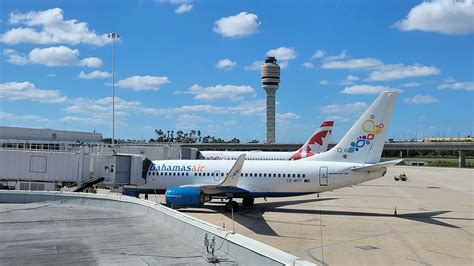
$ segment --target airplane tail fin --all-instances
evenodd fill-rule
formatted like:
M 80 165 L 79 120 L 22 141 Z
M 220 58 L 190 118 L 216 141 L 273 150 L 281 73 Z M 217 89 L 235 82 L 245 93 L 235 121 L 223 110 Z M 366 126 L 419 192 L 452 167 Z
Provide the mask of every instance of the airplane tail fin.
M 303 145 L 300 149 L 295 152 L 289 160 L 300 160 L 298 159 L 309 157 L 315 154 L 327 151 L 327 149 L 331 135 L 333 126 L 335 121 L 324 121 L 320 126 L 313 134 Z
M 382 92 L 368 108 L 339 142 L 336 146 L 329 151 L 306 159 L 307 160 L 336 161 L 374 164 L 379 162 L 391 119 L 393 110 L 398 92 Z

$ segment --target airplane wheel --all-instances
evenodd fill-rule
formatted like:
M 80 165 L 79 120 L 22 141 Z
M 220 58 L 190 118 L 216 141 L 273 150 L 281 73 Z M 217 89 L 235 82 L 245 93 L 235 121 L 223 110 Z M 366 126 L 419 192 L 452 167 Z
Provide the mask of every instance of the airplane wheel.
M 250 207 L 254 205 L 254 198 L 243 198 L 242 202 L 243 206 Z
M 237 202 L 232 200 L 233 201 L 229 201 L 226 205 L 226 210 L 229 211 L 233 210 L 234 212 L 238 210 L 239 206 Z

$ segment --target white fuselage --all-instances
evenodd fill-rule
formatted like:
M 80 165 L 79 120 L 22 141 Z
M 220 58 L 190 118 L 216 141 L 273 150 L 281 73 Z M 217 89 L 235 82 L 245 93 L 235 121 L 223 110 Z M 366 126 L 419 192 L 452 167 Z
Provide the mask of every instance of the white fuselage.
M 355 163 L 304 161 L 245 161 L 240 176 L 237 187 L 248 191 L 256 197 L 287 196 L 328 191 L 356 184 L 383 176 L 384 169 L 370 173 L 366 172 L 354 172 L 350 168 L 362 165 Z M 201 160 L 167 160 L 165 161 L 153 161 L 154 164 L 147 173 L 147 184 L 141 187 L 150 189 L 165 190 L 171 187 L 204 184 L 217 185 L 221 183 L 235 162 L 230 160 L 219 160 L 215 161 Z
M 241 154 L 246 154 L 246 161 L 251 160 L 272 160 L 270 161 L 279 160 L 289 160 L 295 152 L 274 152 L 252 151 L 201 151 L 201 153 L 204 157 L 204 159 L 209 160 L 236 160 Z

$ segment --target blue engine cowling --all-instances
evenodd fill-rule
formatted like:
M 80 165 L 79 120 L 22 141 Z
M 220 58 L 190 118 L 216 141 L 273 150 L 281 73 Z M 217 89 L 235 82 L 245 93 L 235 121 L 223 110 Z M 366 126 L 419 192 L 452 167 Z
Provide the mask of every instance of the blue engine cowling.
M 173 208 L 178 207 L 201 207 L 204 202 L 204 194 L 200 189 L 188 187 L 172 187 L 167 189 L 165 195 L 166 205 Z

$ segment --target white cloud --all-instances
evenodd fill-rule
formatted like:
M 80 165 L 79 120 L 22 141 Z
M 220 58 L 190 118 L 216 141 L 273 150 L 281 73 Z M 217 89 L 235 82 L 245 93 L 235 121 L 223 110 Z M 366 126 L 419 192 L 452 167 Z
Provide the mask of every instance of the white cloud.
M 266 62 L 259 60 L 253 62 L 249 65 L 244 67 L 246 68 L 243 69 L 248 70 L 255 71 L 259 71 L 261 70 L 261 66 Z
M 76 124 L 95 125 L 106 125 L 111 123 L 110 120 L 111 119 L 100 118 L 86 117 L 70 116 L 66 116 L 58 120 L 61 122 Z
M 327 85 L 329 82 L 326 80 L 322 80 L 318 83 L 321 85 Z
M 161 86 L 166 84 L 170 82 L 166 76 L 150 76 L 146 75 L 148 76 L 134 76 L 123 79 L 119 81 L 118 81 L 116 85 L 121 88 L 129 88 L 135 91 L 151 90 L 155 90 L 155 91 L 159 90 Z
M 344 104 L 334 104 L 328 105 L 321 107 L 321 111 L 326 114 L 345 114 L 353 112 L 359 112 L 366 109 L 367 108 L 367 104 L 359 101 L 359 102 Z
M 359 80 L 361 79 L 357 76 L 352 75 L 348 75 L 343 81 L 339 82 L 339 84 L 344 85 L 350 85 L 354 84 L 354 82 Z
M 288 61 L 296 58 L 296 53 L 294 48 L 283 47 L 279 47 L 279 48 L 269 50 L 268 52 L 267 50 L 266 56 L 274 56 L 277 60 L 284 61 Z
M 280 47 L 278 48 L 272 49 L 268 51 L 267 50 L 266 56 L 271 56 L 275 57 L 278 61 L 278 63 L 282 69 L 286 68 L 288 66 L 288 62 L 296 58 L 296 52 L 294 48 L 290 47 L 291 48 L 285 47 Z
M 101 59 L 100 59 L 96 57 L 88 57 L 90 58 L 85 58 L 80 61 L 79 65 L 92 68 L 99 68 L 101 67 L 103 63 L 102 63 Z
M 228 99 L 235 100 L 242 99 L 245 94 L 254 93 L 256 92 L 252 87 L 248 86 L 226 85 L 220 85 L 205 87 L 200 86 L 196 84 L 192 86 L 186 91 L 182 92 L 176 92 L 179 93 L 184 93 L 193 94 L 196 96 L 193 98 L 200 100 Z
M 359 77 L 351 75 L 348 75 L 346 78 L 347 81 L 352 81 L 350 82 L 355 81 L 356 81 L 360 79 Z
M 37 115 L 18 115 L 10 113 L 0 111 L 0 120 L 22 121 L 26 121 L 45 122 L 49 120 L 45 118 Z
M 330 116 L 326 116 L 325 120 L 339 121 L 342 122 L 348 122 L 349 120 L 348 118 L 341 115 L 328 115 Z
M 389 65 L 385 65 L 370 73 L 368 80 L 373 81 L 383 81 L 401 79 L 413 77 L 429 76 L 436 75 L 440 75 L 440 70 L 433 66 L 426 66 L 418 64 L 412 65 L 394 64 Z
M 68 66 L 77 64 L 77 58 L 79 55 L 79 50 L 75 49 L 74 50 L 64 46 L 60 46 L 58 47 L 40 48 L 36 48 L 32 50 L 29 54 L 29 61 L 34 64 L 40 64 L 45 65 L 50 67 L 61 66 Z
M 289 112 L 287 113 L 277 113 L 276 116 L 276 120 L 281 121 L 279 122 L 286 121 L 291 121 L 296 120 L 300 118 L 300 115 L 294 114 L 296 113 Z
M 325 57 L 326 51 L 322 49 L 317 49 L 319 50 L 316 50 L 313 54 L 311 58 L 322 58 L 324 55 Z
M 102 62 L 99 58 L 93 57 L 86 58 L 81 60 L 79 58 L 79 50 L 63 46 L 57 46 L 59 47 L 37 48 L 31 50 L 28 56 L 22 55 L 14 50 L 12 49 L 4 49 L 4 55 L 6 56 L 9 63 L 20 65 L 33 64 L 39 64 L 44 65 L 50 67 L 73 66 L 81 66 L 92 67 L 96 68 L 102 66 Z
M 203 128 L 205 126 L 211 123 L 212 121 L 201 116 L 194 114 L 180 114 L 176 119 L 176 129 L 179 130 L 191 130 Z
M 433 96 L 429 95 L 417 95 L 411 98 L 406 98 L 405 97 L 404 102 L 414 104 L 430 104 L 438 102 L 439 100 Z
M 223 17 L 218 20 L 214 22 L 214 26 L 213 30 L 217 33 L 225 37 L 229 37 L 236 38 L 247 36 L 256 33 L 258 30 L 258 28 L 261 23 L 257 21 L 258 16 L 254 14 L 246 12 L 242 12 L 236 15 L 227 17 Z
M 90 73 L 86 73 L 83 71 L 80 72 L 78 76 L 78 78 L 83 79 L 103 79 L 111 77 L 112 75 L 110 72 L 96 70 Z
M 105 120 L 109 120 L 112 116 L 112 97 L 106 97 L 100 99 L 78 98 L 73 100 L 72 104 L 64 109 L 63 108 L 63 112 L 71 114 L 74 114 L 74 118 L 75 117 L 80 114 L 88 116 L 85 118 L 81 118 L 75 119 L 78 121 L 82 119 L 84 123 L 87 118 L 100 119 Z M 136 101 L 127 101 L 117 97 L 115 97 L 115 116 L 120 119 L 127 116 L 131 113 L 137 112 L 143 110 L 143 107 L 140 102 Z
M 51 74 L 47 74 L 47 77 L 53 78 L 57 76 L 56 74 L 52 73 Z
M 448 83 L 439 85 L 437 88 L 440 89 L 444 89 L 461 90 L 474 91 L 474 82 L 451 82 L 453 83 Z
M 236 62 L 226 58 L 227 59 L 223 59 L 219 60 L 217 64 L 216 63 L 216 68 L 220 69 L 229 70 L 233 68 L 236 64 Z
M 36 88 L 34 84 L 29 82 L 8 82 L 4 83 L 0 83 L 0 97 L 5 98 L 11 100 L 28 100 L 35 101 L 43 103 L 61 103 L 67 101 L 67 97 L 61 95 L 59 91 L 55 90 L 44 90 Z
M 181 4 L 175 11 L 175 13 L 180 14 L 181 14 L 185 13 L 190 12 L 193 7 L 193 5 L 191 4 Z
M 380 86 L 362 85 L 353 85 L 355 86 L 345 87 L 345 89 L 341 91 L 341 93 L 346 94 L 379 94 L 380 92 L 387 91 L 400 91 L 400 90 L 384 86 Z
M 332 61 L 345 59 L 348 55 L 347 50 L 343 49 L 338 55 L 332 55 L 334 56 L 328 55 L 323 55 L 322 59 L 326 62 Z
M 97 35 L 94 30 L 90 30 L 87 23 L 78 21 L 74 19 L 68 20 L 64 20 L 63 14 L 63 10 L 59 8 L 56 8 L 43 11 L 31 11 L 27 13 L 20 13 L 12 12 L 9 16 L 9 24 L 22 24 L 29 27 L 24 27 L 14 28 L 0 35 L 0 42 L 6 43 L 12 45 L 22 43 L 47 44 L 57 44 L 61 43 L 74 45 L 83 44 L 88 44 L 98 46 L 102 46 L 110 42 L 105 34 Z
M 418 87 L 424 84 L 420 82 L 407 82 L 409 83 L 405 83 L 401 85 L 399 86 L 401 87 Z
M 343 61 L 339 60 L 334 60 L 323 63 L 322 68 L 327 69 L 367 69 L 377 67 L 383 65 L 383 62 L 377 59 L 373 58 L 363 58 L 359 59 L 351 59 Z
M 25 56 L 20 54 L 14 50 L 12 49 L 4 49 L 3 52 L 4 56 L 7 57 L 7 62 L 17 65 L 24 65 L 29 63 L 29 61 Z
M 304 68 L 309 69 L 310 69 L 314 68 L 314 64 L 313 64 L 310 62 L 306 62 L 302 64 Z
M 410 31 L 415 30 L 431 32 L 436 32 L 451 35 L 462 35 L 469 34 L 474 32 L 474 6 L 472 0 L 462 1 L 444 0 L 442 1 L 435 1 L 423 2 L 411 9 L 405 19 L 396 22 L 393 26 L 403 31 Z

